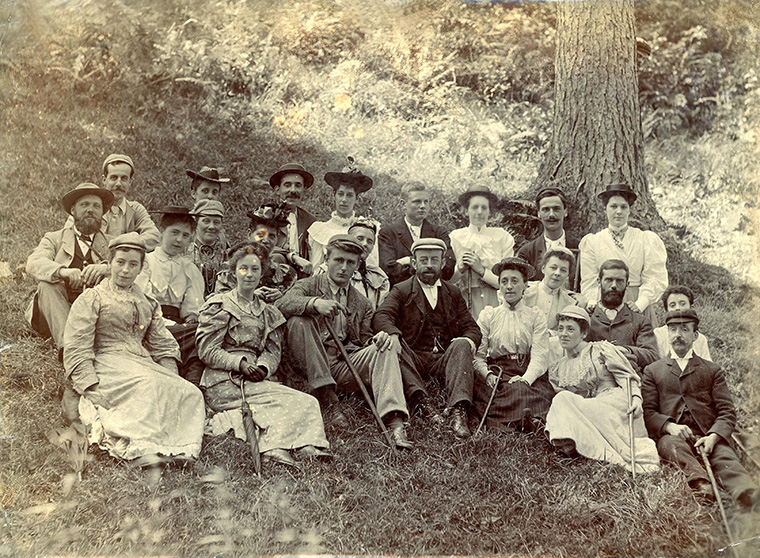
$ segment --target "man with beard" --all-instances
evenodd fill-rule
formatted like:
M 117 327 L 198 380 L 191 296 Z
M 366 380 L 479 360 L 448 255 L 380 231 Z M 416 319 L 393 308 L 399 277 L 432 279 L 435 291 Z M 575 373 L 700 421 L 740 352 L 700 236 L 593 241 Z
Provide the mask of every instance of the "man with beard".
M 563 194 L 559 189 L 552 187 L 544 187 L 538 193 L 536 199 L 537 212 L 543 226 L 543 234 L 535 239 L 524 244 L 518 251 L 517 255 L 527 261 L 537 271 L 534 280 L 539 281 L 545 276 L 541 267 L 543 254 L 553 249 L 565 248 L 577 255 L 578 241 L 565 233 L 564 226 L 564 220 L 567 216 L 566 202 Z M 568 285 L 562 285 L 571 288 L 574 283 L 575 271 L 573 265 L 570 270 Z
M 287 212 L 288 220 L 287 226 L 283 228 L 278 247 L 286 249 L 288 261 L 298 270 L 300 277 L 306 277 L 312 274 L 312 266 L 309 260 L 309 247 L 307 230 L 315 220 L 314 216 L 300 206 L 301 201 L 307 189 L 311 187 L 314 181 L 313 175 L 306 171 L 302 165 L 295 163 L 290 163 L 283 166 L 269 178 L 269 183 L 278 198 L 277 205 Z
M 699 318 L 694 310 L 684 309 L 667 312 L 665 320 L 672 349 L 668 356 L 646 367 L 642 380 L 643 414 L 650 436 L 657 441 L 657 449 L 662 459 L 676 464 L 685 472 L 688 483 L 698 496 L 707 501 L 715 500 L 715 496 L 706 472 L 696 454 L 702 452 L 707 455 L 712 468 L 724 487 L 736 501 L 746 508 L 760 508 L 760 491 L 750 475 L 746 472 L 730 444 L 736 421 L 736 413 L 724 374 L 719 366 L 696 355 L 692 349 L 698 334 Z
M 601 291 L 601 303 L 596 305 L 592 314 L 588 341 L 598 341 L 605 340 L 614 344 L 629 360 L 637 373 L 659 358 L 656 341 L 650 320 L 643 314 L 635 311 L 623 302 L 628 282 L 629 272 L 627 265 L 622 260 L 610 259 L 601 264 L 598 279 Z
M 457 437 L 467 437 L 471 434 L 468 424 L 468 414 L 472 399 L 475 373 L 473 359 L 481 340 L 481 330 L 470 314 L 463 296 L 458 288 L 447 281 L 440 279 L 444 256 L 448 248 L 442 239 L 424 238 L 415 241 L 411 247 L 411 263 L 416 275 L 394 286 L 373 317 L 373 330 L 391 335 L 394 344 L 401 345 L 400 362 L 407 399 L 413 410 L 437 422 L 439 417 L 430 404 L 423 377 L 439 376 L 444 378 L 447 395 L 447 405 L 451 412 L 450 426 Z
M 413 276 L 414 272 L 411 265 L 412 254 L 411 247 L 414 242 L 422 238 L 436 238 L 442 240 L 446 247 L 442 267 L 442 277 L 447 280 L 451 279 L 456 261 L 452 250 L 448 232 L 442 227 L 431 222 L 427 219 L 430 209 L 430 194 L 422 183 L 414 182 L 406 185 L 404 190 L 405 200 L 405 217 L 381 229 L 378 238 L 378 245 L 380 266 L 389 278 L 391 286 L 406 280 Z

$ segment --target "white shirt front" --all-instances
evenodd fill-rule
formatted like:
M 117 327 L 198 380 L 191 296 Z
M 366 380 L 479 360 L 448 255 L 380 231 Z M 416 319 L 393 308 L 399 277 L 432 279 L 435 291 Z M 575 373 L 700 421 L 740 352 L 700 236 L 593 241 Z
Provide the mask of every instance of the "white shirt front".
M 423 293 L 427 299 L 431 307 L 435 309 L 437 305 L 438 295 L 438 289 L 441 285 L 441 282 L 439 278 L 433 285 L 427 285 L 421 281 L 418 282 L 422 288 Z
M 560 248 L 566 248 L 566 235 L 564 229 L 560 238 L 555 240 L 549 239 L 548 237 L 544 236 L 545 245 L 546 249 L 545 251 L 547 252 L 553 249 Z
M 671 352 L 671 356 L 677 363 L 682 372 L 683 372 L 688 364 L 689 359 L 693 357 L 693 350 L 689 349 L 685 356 L 682 358 L 677 355 L 673 349 Z
M 419 240 L 421 237 L 421 225 L 419 226 L 412 225 L 405 217 L 404 219 L 410 231 L 413 240 Z

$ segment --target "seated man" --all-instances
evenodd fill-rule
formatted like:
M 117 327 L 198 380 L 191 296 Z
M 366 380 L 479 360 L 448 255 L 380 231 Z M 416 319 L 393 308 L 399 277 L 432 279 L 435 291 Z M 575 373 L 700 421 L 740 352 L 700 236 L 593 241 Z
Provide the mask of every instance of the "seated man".
M 579 294 L 569 291 L 565 286 L 575 263 L 575 258 L 571 251 L 565 248 L 559 247 L 550 249 L 543 253 L 541 260 L 541 269 L 542 279 L 538 281 L 529 281 L 522 302 L 528 307 L 537 306 L 546 315 L 547 326 L 552 336 L 557 324 L 557 314 L 567 306 L 574 305 L 585 307 L 585 302 Z
M 694 355 L 693 345 L 697 335 L 699 318 L 692 309 L 669 311 L 665 319 L 672 351 L 669 356 L 647 366 L 643 374 L 642 389 L 644 419 L 650 436 L 656 440 L 659 454 L 662 458 L 679 466 L 686 474 L 689 485 L 703 498 L 710 500 L 716 498 L 700 458 L 695 457 L 697 451 L 707 455 L 713 471 L 730 495 L 744 507 L 757 509 L 760 505 L 760 490 L 741 464 L 738 457 L 729 444 L 736 421 L 736 413 L 725 378 L 719 366 Z
M 440 280 L 442 266 L 447 247 L 444 240 L 425 238 L 415 241 L 412 247 L 412 265 L 416 272 L 415 276 L 394 286 L 375 314 L 373 324 L 375 331 L 391 335 L 401 346 L 400 360 L 407 396 L 412 405 L 432 418 L 437 416 L 430 408 L 423 378 L 435 375 L 445 377 L 448 406 L 451 410 L 451 427 L 458 437 L 469 437 L 468 414 L 472 400 L 475 374 L 473 360 L 482 337 L 481 330 L 470 314 L 460 290 L 449 282 Z
M 287 342 L 289 355 L 296 367 L 305 372 L 308 382 L 324 411 L 330 411 L 336 426 L 347 426 L 349 422 L 337 406 L 336 385 L 345 391 L 355 391 L 359 389 L 346 363 L 341 360 L 338 348 L 322 321 L 329 320 L 343 343 L 354 367 L 373 395 L 378 413 L 390 430 L 396 445 L 401 448 L 411 448 L 413 444 L 407 439 L 404 423 L 408 415 L 398 358 L 398 345 L 393 346 L 390 337 L 382 331 L 373 337 L 371 328 L 372 310 L 369 300 L 349 284 L 358 265 L 364 247 L 351 235 L 334 235 L 327 244 L 327 272 L 300 280 L 281 298 L 275 303 L 287 320 Z
M 368 298 L 374 312 L 377 308 L 389 291 L 390 287 L 389 279 L 383 270 L 377 266 L 368 262 L 368 258 L 374 248 L 377 229 L 377 224 L 369 219 L 358 217 L 349 225 L 348 234 L 357 239 L 363 247 L 363 250 L 357 271 L 355 271 L 351 279 L 351 285 Z M 327 264 L 322 262 L 315 272 L 315 275 L 327 272 Z
M 658 359 L 657 349 L 652 325 L 648 318 L 640 312 L 632 310 L 629 305 L 623 302 L 627 287 L 629 274 L 627 265 L 621 260 L 610 259 L 604 262 L 600 267 L 598 279 L 601 291 L 601 299 L 592 312 L 588 341 L 608 341 L 615 345 L 629 360 L 638 374 L 648 365 Z
M 670 286 L 665 291 L 661 299 L 665 308 L 666 312 L 677 310 L 682 310 L 691 309 L 695 297 L 689 288 L 682 286 Z M 670 343 L 667 324 L 654 329 L 655 336 L 660 359 L 670 356 L 672 349 Z M 709 349 L 707 337 L 701 332 L 698 332 L 693 348 L 694 354 L 708 361 L 712 361 Z
M 414 275 L 411 263 L 412 252 L 411 247 L 414 241 L 423 238 L 439 238 L 445 243 L 446 249 L 441 274 L 444 279 L 449 280 L 453 274 L 456 261 L 451 245 L 448 232 L 442 227 L 433 223 L 427 219 L 430 208 L 430 194 L 423 184 L 414 182 L 406 185 L 404 189 L 405 203 L 405 217 L 381 229 L 378 238 L 378 243 L 380 266 L 389 278 L 391 286 L 408 279 Z
M 143 292 L 155 298 L 161 305 L 163 317 L 167 322 L 167 327 L 180 345 L 181 356 L 180 375 L 198 386 L 204 367 L 198 356 L 195 344 L 195 336 L 200 308 L 204 300 L 204 279 L 197 267 L 186 253 L 195 231 L 196 223 L 188 208 L 170 206 L 160 212 L 161 243 L 153 252 L 146 254 L 143 270 L 134 282 Z

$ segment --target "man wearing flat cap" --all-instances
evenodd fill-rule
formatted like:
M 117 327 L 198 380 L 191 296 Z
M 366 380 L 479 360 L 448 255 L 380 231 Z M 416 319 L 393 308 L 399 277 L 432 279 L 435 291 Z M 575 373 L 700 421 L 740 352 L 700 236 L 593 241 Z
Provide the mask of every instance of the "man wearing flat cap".
M 355 391 L 359 389 L 346 363 L 340 359 L 339 349 L 323 322 L 329 320 L 356 370 L 373 396 L 378 413 L 390 430 L 396 445 L 402 448 L 412 448 L 403 425 L 408 416 L 398 356 L 398 344 L 393 346 L 388 335 L 382 331 L 373 336 L 371 327 L 372 309 L 370 301 L 350 284 L 363 252 L 363 245 L 351 235 L 341 234 L 332 237 L 327 244 L 327 272 L 300 280 L 281 298 L 274 303 L 287 319 L 287 345 L 291 362 L 304 373 L 324 412 L 332 417 L 329 422 L 338 427 L 348 427 L 348 420 L 338 407 L 336 387 L 346 391 Z
M 38 289 L 27 311 L 27 317 L 33 329 L 45 336 L 51 335 L 59 349 L 63 349 L 63 332 L 71 304 L 81 294 L 84 287 L 92 287 L 108 274 L 108 238 L 100 231 L 103 212 L 109 209 L 114 200 L 112 193 L 91 183 L 82 183 L 63 197 L 62 204 L 65 210 L 71 217 L 71 223 L 56 231 L 46 234 L 26 261 L 26 272 L 38 282 Z
M 270 177 L 269 182 L 278 198 L 278 203 L 287 213 L 288 222 L 279 241 L 278 247 L 286 249 L 288 260 L 299 272 L 299 276 L 304 277 L 311 275 L 313 268 L 309 258 L 308 228 L 315 222 L 314 216 L 300 206 L 306 190 L 310 188 L 314 181 L 313 175 L 307 171 L 302 165 L 295 163 L 289 163 L 281 167 Z
M 135 170 L 134 163 L 129 156 L 121 154 L 111 154 L 104 161 L 102 167 L 102 186 L 113 194 L 114 201 L 110 209 L 105 210 L 102 218 L 101 231 L 110 237 L 114 237 L 129 232 L 137 232 L 145 244 L 148 251 L 152 251 L 160 243 L 160 233 L 144 206 L 137 202 L 127 199 L 132 187 Z M 67 225 L 71 222 L 70 218 Z
M 760 505 L 760 490 L 742 465 L 730 443 L 736 422 L 736 412 L 724 374 L 719 366 L 694 354 L 693 346 L 698 334 L 699 319 L 694 309 L 668 311 L 665 320 L 672 349 L 669 356 L 647 366 L 643 373 L 642 384 L 643 409 L 645 422 L 650 436 L 656 440 L 658 452 L 662 458 L 675 464 L 685 472 L 688 483 L 697 495 L 708 501 L 716 499 L 708 476 L 697 453 L 701 452 L 707 455 L 712 468 L 725 489 L 742 507 L 758 509 Z
M 481 341 L 481 330 L 469 312 L 466 302 L 459 289 L 451 283 L 440 279 L 444 256 L 447 250 L 445 241 L 434 238 L 422 238 L 412 244 L 412 265 L 416 275 L 393 286 L 373 318 L 374 331 L 390 335 L 394 343 L 401 346 L 400 360 L 407 398 L 414 410 L 435 420 L 440 416 L 431 408 L 423 377 L 435 375 L 445 378 L 448 406 L 451 410 L 451 427 L 458 437 L 469 437 L 468 415 L 473 396 L 474 374 L 473 358 Z

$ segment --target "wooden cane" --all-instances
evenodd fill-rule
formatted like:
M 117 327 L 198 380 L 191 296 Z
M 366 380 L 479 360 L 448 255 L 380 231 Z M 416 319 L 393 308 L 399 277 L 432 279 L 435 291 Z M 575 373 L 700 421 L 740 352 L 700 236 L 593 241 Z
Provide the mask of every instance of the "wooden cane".
M 703 447 L 700 447 L 698 450 L 701 456 L 710 481 L 712 486 L 713 490 L 729 541 L 733 557 L 738 558 L 736 550 L 733 546 L 734 540 L 720 495 L 716 479 L 713 472 L 709 459 Z
M 386 439 L 394 455 L 398 455 L 398 451 L 392 438 L 390 433 L 385 426 L 370 395 L 367 390 L 361 378 L 350 359 L 343 345 L 330 321 L 326 318 L 324 323 L 328 331 L 338 348 L 340 353 L 361 391 L 375 419 Z
M 467 278 L 466 283 L 468 298 L 467 300 L 468 308 L 472 313 L 473 300 L 472 295 L 472 269 L 468 267 L 467 272 Z
M 628 413 L 629 433 L 629 444 L 631 456 L 632 477 L 635 481 L 636 476 L 635 448 L 634 425 L 634 420 L 633 413 Z M 631 377 L 627 376 L 626 380 L 629 411 L 632 405 L 633 401 L 631 383 Z
M 489 411 L 500 383 L 503 374 L 503 370 L 500 366 L 494 365 L 493 368 L 497 368 L 498 372 L 496 384 L 493 386 L 491 394 L 488 402 L 480 422 L 475 432 L 475 435 L 478 435 L 482 428 L 484 424 Z

